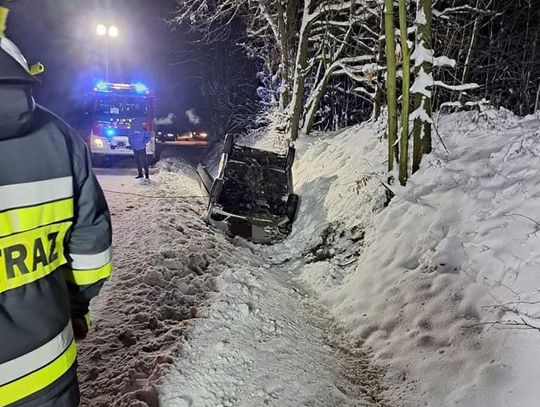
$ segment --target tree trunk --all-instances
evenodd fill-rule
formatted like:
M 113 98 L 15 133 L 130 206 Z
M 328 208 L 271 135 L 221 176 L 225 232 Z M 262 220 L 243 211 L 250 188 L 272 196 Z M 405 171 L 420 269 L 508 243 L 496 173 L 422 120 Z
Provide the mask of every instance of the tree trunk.
M 306 113 L 304 123 L 303 130 L 305 134 L 309 134 L 312 128 L 319 105 L 322 98 L 325 93 L 328 84 L 337 66 L 331 65 L 326 71 L 320 81 L 319 80 L 316 87 L 313 91 L 309 102 L 306 107 Z
M 383 89 L 382 85 L 383 81 L 383 72 L 381 69 L 377 69 L 376 88 L 374 102 L 373 119 L 377 121 L 381 113 L 381 109 L 383 102 Z M 378 49 L 376 61 L 377 65 L 382 65 L 384 42 L 382 34 L 384 31 L 384 18 L 380 18 L 380 38 L 378 42 Z
M 394 25 L 393 0 L 384 0 L 385 8 L 384 16 L 385 24 L 386 51 L 387 67 L 387 79 L 386 83 L 387 93 L 388 115 L 388 131 L 387 135 L 388 141 L 388 171 L 392 171 L 394 166 L 395 154 L 397 149 L 395 145 L 397 138 L 397 106 L 396 83 L 396 55 L 394 35 Z
M 312 0 L 306 0 L 304 7 L 302 23 L 300 28 L 296 61 L 294 69 L 294 79 L 292 97 L 290 105 L 289 130 L 290 137 L 294 142 L 298 138 L 303 102 L 305 83 L 305 79 L 307 63 L 308 50 L 311 27 L 310 13 Z
M 408 179 L 409 129 L 410 89 L 410 52 L 408 44 L 407 5 L 407 0 L 399 0 L 399 21 L 401 38 L 403 79 L 402 82 L 402 107 L 401 111 L 402 127 L 402 131 L 399 146 L 399 180 L 401 185 L 405 185 Z
M 423 123 L 424 128 L 422 140 L 422 154 L 430 154 L 432 150 L 432 121 L 431 123 L 432 115 L 432 98 L 424 97 L 424 108 L 430 120 Z M 426 18 L 426 23 L 423 29 L 423 40 L 429 49 L 433 50 L 432 43 L 432 0 L 422 0 L 423 7 Z M 426 62 L 424 67 L 425 73 L 431 74 L 433 69 L 432 63 Z
M 475 18 L 472 34 L 469 45 L 467 50 L 467 54 L 465 62 L 461 79 L 461 84 L 467 83 L 469 75 L 471 62 L 472 58 L 475 53 L 478 43 L 480 30 L 481 14 Z M 463 97 L 463 92 L 460 91 L 458 101 L 461 102 Z M 476 8 L 478 9 L 480 5 L 480 0 L 476 0 Z
M 280 106 L 283 110 L 288 107 L 291 100 L 291 94 L 293 70 L 293 60 L 291 56 L 291 49 L 293 49 L 294 33 L 296 33 L 297 24 L 296 20 L 297 10 L 297 0 L 287 0 L 284 5 L 282 0 L 278 0 L 277 5 L 278 46 L 281 54 L 281 68 L 282 90 L 281 95 Z
M 413 154 L 412 173 L 416 172 L 419 168 L 422 156 L 431 152 L 431 121 L 427 122 L 417 117 L 414 122 L 413 133 Z M 416 46 L 422 46 L 427 50 L 431 50 L 432 0 L 417 0 L 417 13 L 423 13 L 425 17 L 423 23 L 418 25 L 416 35 Z M 432 116 L 432 103 L 431 98 L 416 92 L 414 96 L 414 110 L 423 109 L 430 121 Z M 432 63 L 428 62 L 424 62 L 421 66 L 415 66 L 415 77 L 423 69 L 425 73 L 431 74 L 432 70 Z M 417 15 L 417 21 L 421 20 Z

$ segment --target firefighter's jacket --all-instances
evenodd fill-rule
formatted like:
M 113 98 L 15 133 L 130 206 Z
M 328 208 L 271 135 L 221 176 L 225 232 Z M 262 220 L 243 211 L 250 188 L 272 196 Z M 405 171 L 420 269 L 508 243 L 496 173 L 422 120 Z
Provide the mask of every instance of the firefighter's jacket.
M 0 406 L 51 407 L 69 407 L 78 405 L 78 392 L 76 374 L 76 349 L 70 317 L 87 315 L 90 299 L 96 295 L 111 271 L 110 255 L 111 235 L 110 215 L 102 192 L 94 175 L 88 150 L 80 137 L 59 119 L 41 107 L 36 107 L 30 122 L 18 130 L 15 116 L 8 113 L 17 100 L 0 97 L 0 166 Z

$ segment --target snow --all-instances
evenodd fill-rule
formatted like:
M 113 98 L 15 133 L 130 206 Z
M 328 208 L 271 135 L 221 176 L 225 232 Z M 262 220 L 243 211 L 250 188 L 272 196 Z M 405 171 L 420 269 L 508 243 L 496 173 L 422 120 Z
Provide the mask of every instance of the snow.
M 433 64 L 434 58 L 434 53 L 432 49 L 426 48 L 424 41 L 420 41 L 416 46 L 411 55 L 410 58 L 415 61 L 414 66 L 419 67 L 426 63 Z
M 435 124 L 448 150 L 435 138 L 434 153 L 426 156 L 419 171 L 410 178 L 406 187 L 387 184 L 385 142 L 379 138 L 378 123 L 363 124 L 338 132 L 300 138 L 294 171 L 295 187 L 303 201 L 290 238 L 277 246 L 261 246 L 223 236 L 203 224 L 204 199 L 194 197 L 200 193 L 191 167 L 177 159 L 165 160 L 149 187 L 100 176 L 108 188 L 139 194 L 128 196 L 108 192 L 115 219 L 115 275 L 94 307 L 96 328 L 91 341 L 81 343 L 83 406 L 159 406 L 169 407 L 268 406 L 455 406 L 478 407 L 536 406 L 540 393 L 536 378 L 540 375 L 540 333 L 522 324 L 540 325 L 539 221 L 537 199 L 540 195 L 540 120 L 537 115 L 521 119 L 506 110 L 485 109 L 442 116 Z M 257 146 L 286 148 L 278 133 L 256 141 Z
M 314 141 L 303 155 L 297 173 L 297 181 L 306 203 L 291 240 L 285 243 L 291 256 L 299 249 L 312 246 L 319 240 L 325 224 L 338 224 L 337 238 L 329 250 L 334 257 L 300 268 L 300 277 L 317 292 L 349 332 L 373 350 L 377 362 L 387 366 L 388 396 L 394 405 L 483 406 L 536 406 L 540 391 L 534 379 L 540 372 L 533 362 L 540 354 L 540 338 L 535 330 L 506 330 L 500 322 L 520 320 L 509 309 L 509 302 L 529 302 L 515 307 L 517 311 L 537 317 L 539 296 L 537 203 L 534 198 L 539 195 L 538 173 L 540 166 L 537 144 L 540 122 L 534 118 L 520 120 L 507 111 L 492 111 L 480 113 L 462 113 L 443 117 L 438 129 L 451 154 L 439 144 L 405 188 L 393 186 L 396 195 L 386 209 L 382 210 L 385 147 L 372 136 L 374 129 L 359 127 Z M 343 233 L 353 227 L 362 227 L 365 236 L 358 252 L 358 264 L 343 266 L 343 259 L 353 255 L 345 249 Z M 355 178 L 359 189 L 352 187 Z
M 410 90 L 414 94 L 422 94 L 427 98 L 431 98 L 431 91 L 430 89 L 433 84 L 433 77 L 431 73 L 426 73 L 423 67 L 421 67 Z
M 219 274 L 222 254 L 217 248 L 222 236 L 206 229 L 201 217 L 204 206 L 204 199 L 180 197 L 200 195 L 200 190 L 193 178 L 176 174 L 192 174 L 191 168 L 182 162 L 163 160 L 160 171 L 152 170 L 150 186 L 135 181 L 136 170 L 123 168 L 98 169 L 98 178 L 106 194 L 111 211 L 114 229 L 113 244 L 114 271 L 111 279 L 90 307 L 95 324 L 88 338 L 79 343 L 79 377 L 82 395 L 81 406 L 103 407 L 120 406 L 130 407 L 143 406 L 157 406 L 157 396 L 154 385 L 165 369 L 172 364 L 182 344 L 180 340 L 186 328 L 215 288 L 214 276 Z
M 373 406 L 380 398 L 382 378 L 378 369 L 370 365 L 369 359 L 362 349 L 343 345 L 345 340 L 336 334 L 329 338 L 328 328 L 330 324 L 325 316 L 313 311 L 314 307 L 304 295 L 288 281 L 288 276 L 277 268 L 260 264 L 257 256 L 246 252 L 241 265 L 235 270 L 226 271 L 219 278 L 218 290 L 221 294 L 208 312 L 189 333 L 188 342 L 175 367 L 165 378 L 160 399 L 161 406 L 303 406 Z M 367 389 L 357 387 L 354 382 L 361 379 L 370 385 Z M 343 377 L 345 369 L 349 377 Z
M 384 399 L 383 370 L 372 361 L 368 351 L 360 347 L 339 329 L 310 293 L 306 292 L 294 279 L 297 262 L 280 259 L 269 249 L 237 239 L 231 241 L 224 239 L 220 247 L 228 261 L 220 267 L 222 271 L 216 282 L 218 294 L 189 331 L 184 345 L 175 365 L 163 379 L 159 388 L 159 404 L 166 407 L 233 406 L 341 406 L 346 407 L 379 405 Z M 283 149 L 280 137 L 275 134 L 258 142 L 258 146 L 264 145 L 275 150 Z M 255 142 L 248 139 L 243 142 Z

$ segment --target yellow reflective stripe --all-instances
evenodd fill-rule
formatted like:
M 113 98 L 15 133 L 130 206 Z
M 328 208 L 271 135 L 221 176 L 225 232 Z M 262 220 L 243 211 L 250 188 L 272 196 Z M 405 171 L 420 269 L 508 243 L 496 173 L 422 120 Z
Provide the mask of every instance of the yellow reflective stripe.
M 64 254 L 64 240 L 67 232 L 71 226 L 72 222 L 64 222 L 43 227 L 11 236 L 0 238 L 0 293 L 26 285 L 47 276 L 67 261 Z
M 68 281 L 72 283 L 80 286 L 93 284 L 99 281 L 110 277 L 112 269 L 112 264 L 110 262 L 105 265 L 101 267 L 96 269 L 82 270 L 64 270 L 64 278 Z
M 0 407 L 8 406 L 10 404 L 25 398 L 47 387 L 63 376 L 71 367 L 75 361 L 76 357 L 76 345 L 74 340 L 61 356 L 49 364 L 38 370 L 13 382 L 0 387 Z
M 93 324 L 93 320 L 90 314 L 91 313 L 88 313 L 84 315 L 84 317 L 85 321 L 88 328 L 88 329 L 92 328 Z
M 73 218 L 74 214 L 74 206 L 72 197 L 64 200 L 24 208 L 14 209 L 0 213 L 0 236 L 6 236 L 18 233 L 37 228 L 41 226 L 66 220 Z

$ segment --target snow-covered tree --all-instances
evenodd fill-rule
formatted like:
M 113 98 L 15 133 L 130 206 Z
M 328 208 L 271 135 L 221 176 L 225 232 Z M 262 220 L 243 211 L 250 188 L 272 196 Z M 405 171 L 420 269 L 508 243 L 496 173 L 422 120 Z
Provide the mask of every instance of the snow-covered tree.
M 407 0 L 399 0 L 399 22 L 401 43 L 402 65 L 402 83 L 401 118 L 402 116 L 401 124 L 402 128 L 401 131 L 399 147 L 399 180 L 402 185 L 405 185 L 408 178 L 409 148 L 409 120 L 410 98 L 410 78 L 411 74 L 410 63 L 410 49 L 408 37 L 407 8 L 408 4 Z
M 304 6 L 301 17 L 296 57 L 292 99 L 289 109 L 289 128 L 291 137 L 294 141 L 298 137 L 305 98 L 305 91 L 306 79 L 309 67 L 317 58 L 310 58 L 309 50 L 310 42 L 324 41 L 327 35 L 333 38 L 335 45 L 328 53 L 329 62 L 321 79 L 314 88 L 312 95 L 308 100 L 307 118 L 304 129 L 309 131 L 313 122 L 313 115 L 327 84 L 329 79 L 332 75 L 345 74 L 355 79 L 360 78 L 363 66 L 374 60 L 375 49 L 374 45 L 368 45 L 369 52 L 367 56 L 359 52 L 348 54 L 344 53 L 351 38 L 356 24 L 362 24 L 371 35 L 374 31 L 365 24 L 367 19 L 371 16 L 377 15 L 376 2 L 356 0 L 304 0 Z M 360 36 L 357 42 L 362 43 L 363 36 Z
M 433 9 L 432 0 L 416 0 L 414 27 L 408 27 L 408 0 L 399 0 L 399 22 L 401 42 L 399 51 L 401 62 L 401 135 L 398 143 L 394 136 L 397 132 L 396 117 L 399 108 L 395 102 L 395 78 L 398 68 L 394 62 L 395 53 L 394 40 L 389 38 L 394 35 L 394 4 L 392 0 L 385 0 L 385 26 L 387 69 L 387 80 L 388 128 L 389 172 L 393 169 L 393 157 L 399 144 L 398 162 L 399 166 L 399 182 L 404 185 L 408 179 L 409 165 L 409 121 L 413 121 L 412 173 L 417 172 L 423 155 L 431 152 L 432 144 L 431 136 L 432 128 L 433 95 L 436 87 L 459 92 L 477 88 L 477 84 L 464 84 L 452 85 L 440 80 L 436 80 L 433 75 L 434 67 L 455 67 L 456 61 L 445 56 L 436 57 L 432 45 L 432 21 Z M 410 99 L 409 93 L 413 95 L 412 111 L 409 116 Z M 414 33 L 414 43 L 409 41 L 409 33 Z M 410 84 L 410 76 L 414 76 L 414 82 Z M 413 51 L 409 53 L 412 45 Z
M 230 33 L 230 22 L 240 18 L 246 26 L 246 39 L 243 44 L 250 55 L 261 59 L 263 68 L 260 74 L 265 89 L 259 89 L 266 102 L 276 103 L 287 112 L 287 126 L 291 138 L 295 140 L 302 125 L 305 131 L 310 132 L 321 100 L 332 78 L 341 74 L 358 82 L 370 82 L 373 76 L 369 71 L 374 67 L 377 39 L 380 33 L 370 27 L 372 18 L 378 26 L 377 1 L 344 0 L 251 0 L 247 1 L 235 0 L 178 0 L 178 9 L 174 22 L 180 24 L 185 23 L 201 33 L 203 41 L 215 41 Z M 374 96 L 357 86 L 352 93 L 371 100 Z
M 388 127 L 387 131 L 388 147 L 388 168 L 389 172 L 393 170 L 396 157 L 397 125 L 397 99 L 396 80 L 397 72 L 395 38 L 394 9 L 393 0 L 385 0 L 384 18 L 385 36 L 385 48 L 387 65 L 386 82 L 388 113 Z
M 432 18 L 432 4 L 431 0 L 417 0 L 416 8 L 415 31 L 415 45 L 412 57 L 414 61 L 414 75 L 415 79 L 412 88 L 414 107 L 410 118 L 414 121 L 413 138 L 413 153 L 412 172 L 418 171 L 422 155 L 431 152 L 432 100 L 432 95 L 431 88 L 433 84 L 432 67 L 433 55 L 431 34 Z
M 349 91 L 356 97 L 366 99 L 372 104 L 375 96 L 375 91 L 370 89 L 375 87 L 375 78 L 380 67 L 376 64 L 380 33 L 372 29 L 371 25 L 378 26 L 380 16 L 376 1 L 353 5 L 346 11 L 340 10 L 328 12 L 325 16 L 314 25 L 311 41 L 315 50 L 311 55 L 308 64 L 311 68 L 311 82 L 305 104 L 303 126 L 303 130 L 306 134 L 310 132 L 316 118 L 321 101 L 332 78 L 348 78 L 356 85 Z

